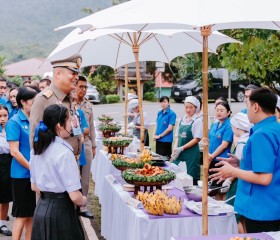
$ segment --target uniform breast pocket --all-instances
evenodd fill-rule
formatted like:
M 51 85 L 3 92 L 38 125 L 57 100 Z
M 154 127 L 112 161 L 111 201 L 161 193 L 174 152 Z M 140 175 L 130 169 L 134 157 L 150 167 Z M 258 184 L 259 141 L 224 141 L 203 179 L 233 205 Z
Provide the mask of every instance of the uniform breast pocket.
M 218 133 L 216 136 L 216 138 L 220 140 L 221 138 L 222 140 L 222 136 L 221 133 Z

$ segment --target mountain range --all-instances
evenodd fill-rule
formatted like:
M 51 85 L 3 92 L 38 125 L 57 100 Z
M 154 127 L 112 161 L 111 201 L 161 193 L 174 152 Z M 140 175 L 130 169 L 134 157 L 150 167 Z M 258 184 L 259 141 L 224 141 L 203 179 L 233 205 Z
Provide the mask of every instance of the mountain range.
M 72 29 L 71 28 L 55 32 L 53 29 L 57 27 L 74 21 L 87 15 L 82 9 L 88 8 L 93 10 L 94 12 L 108 7 L 112 5 L 112 0 L 40 0 L 0 0 L 0 31 L 1 35 L 0 40 L 0 56 L 5 56 L 5 64 L 33 57 L 47 57 L 52 50 L 56 47 L 57 43 L 63 39 Z

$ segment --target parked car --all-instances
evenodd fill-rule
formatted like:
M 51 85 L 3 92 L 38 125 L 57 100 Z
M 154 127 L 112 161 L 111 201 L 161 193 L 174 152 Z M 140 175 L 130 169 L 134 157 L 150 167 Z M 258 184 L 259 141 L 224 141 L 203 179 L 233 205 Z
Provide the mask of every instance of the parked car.
M 87 83 L 88 88 L 86 94 L 86 98 L 92 103 L 100 103 L 100 100 L 99 93 L 96 88 L 96 87 L 92 85 L 89 83 Z
M 202 98 L 202 85 L 198 83 L 200 81 L 195 80 L 194 75 L 190 74 L 175 83 L 172 88 L 171 92 L 171 96 L 175 102 L 182 102 L 187 96 L 200 95 Z M 214 72 L 210 72 L 209 77 L 211 80 L 211 86 L 209 86 L 208 97 L 210 99 L 215 99 L 221 96 L 228 98 L 228 87 L 224 87 L 224 80 L 221 75 L 217 74 Z M 235 99 L 238 103 L 244 101 L 245 95 L 244 91 L 249 82 L 242 80 L 235 80 L 231 79 L 231 98 Z

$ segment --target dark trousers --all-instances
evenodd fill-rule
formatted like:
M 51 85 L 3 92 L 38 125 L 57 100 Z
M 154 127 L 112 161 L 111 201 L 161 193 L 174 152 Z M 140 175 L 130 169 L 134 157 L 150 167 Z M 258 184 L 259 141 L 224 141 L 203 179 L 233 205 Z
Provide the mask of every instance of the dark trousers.
M 246 218 L 244 218 L 245 220 L 245 224 L 247 232 L 248 233 L 255 233 L 264 232 L 279 231 L 280 229 L 280 220 L 270 221 L 262 221 L 254 220 Z
M 160 155 L 169 157 L 170 159 L 172 152 L 172 142 L 162 142 L 156 141 L 156 153 Z

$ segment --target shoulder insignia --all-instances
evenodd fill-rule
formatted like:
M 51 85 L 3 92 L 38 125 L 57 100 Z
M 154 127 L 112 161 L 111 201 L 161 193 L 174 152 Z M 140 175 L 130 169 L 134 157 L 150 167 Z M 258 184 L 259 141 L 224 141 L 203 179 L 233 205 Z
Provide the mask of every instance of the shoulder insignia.
M 42 95 L 49 99 L 53 94 L 53 91 L 49 89 L 48 89 L 42 93 Z

